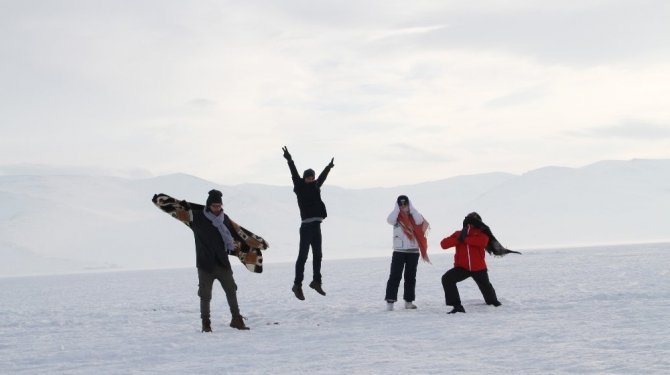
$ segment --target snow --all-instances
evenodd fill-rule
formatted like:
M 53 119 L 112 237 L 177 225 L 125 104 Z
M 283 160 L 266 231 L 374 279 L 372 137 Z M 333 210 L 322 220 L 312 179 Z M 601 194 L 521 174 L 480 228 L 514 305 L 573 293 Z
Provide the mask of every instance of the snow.
M 65 170 L 44 170 L 23 174 L 0 168 L 0 374 L 117 374 L 122 373 L 199 374 L 320 374 L 477 373 L 494 372 L 530 374 L 559 373 L 670 373 L 670 271 L 668 226 L 670 207 L 670 159 L 658 160 L 604 161 L 581 168 L 544 167 L 519 176 L 501 173 L 457 177 L 414 185 L 365 189 L 345 189 L 325 183 L 322 192 L 330 214 L 324 225 L 324 298 L 305 286 L 306 301 L 297 301 L 291 291 L 298 238 L 298 209 L 291 187 L 253 184 L 223 185 L 182 174 L 147 178 L 139 171 L 131 176 L 71 175 Z M 240 306 L 252 331 L 241 332 L 228 327 L 230 317 L 222 289 L 214 287 L 212 334 L 201 334 L 192 233 L 186 227 L 155 208 L 149 199 L 159 191 L 183 199 L 201 202 L 212 187 L 223 191 L 225 209 L 235 220 L 267 239 L 271 246 L 265 253 L 265 273 L 257 275 L 235 265 Z M 525 254 L 489 259 L 490 278 L 504 306 L 496 308 L 485 305 L 472 279 L 459 284 L 467 314 L 447 315 L 439 277 L 451 267 L 453 251 L 441 252 L 436 244 L 460 225 L 464 213 L 477 210 L 504 245 Z M 420 264 L 417 279 L 417 310 L 386 311 L 383 297 L 390 264 L 391 228 L 384 221 L 398 195 L 406 193 L 431 224 L 429 251 L 433 264 Z M 587 244 L 601 244 L 597 247 L 575 247 Z M 312 275 L 308 260 L 306 279 Z
M 616 374 L 661 374 L 670 372 L 670 265 L 670 243 L 655 244 L 535 250 L 502 258 L 488 258 L 490 277 L 503 305 L 497 308 L 484 305 L 479 292 L 471 278 L 458 284 L 467 314 L 447 315 L 439 277 L 451 267 L 453 251 L 430 250 L 432 265 L 420 263 L 417 278 L 417 310 L 385 311 L 384 292 L 391 256 L 363 259 L 334 260 L 337 249 L 326 245 L 323 266 L 325 298 L 305 286 L 306 301 L 297 301 L 290 291 L 293 275 L 293 263 L 269 264 L 260 276 L 235 266 L 240 306 L 251 331 L 238 331 L 228 327 L 230 317 L 222 289 L 216 284 L 212 305 L 214 333 L 201 334 L 195 268 L 0 278 L 0 372 L 16 374 L 108 374 L 131 373 L 154 374 L 319 374 L 480 373 L 555 374 L 567 373 Z M 308 265 L 305 276 L 309 280 L 311 269 Z

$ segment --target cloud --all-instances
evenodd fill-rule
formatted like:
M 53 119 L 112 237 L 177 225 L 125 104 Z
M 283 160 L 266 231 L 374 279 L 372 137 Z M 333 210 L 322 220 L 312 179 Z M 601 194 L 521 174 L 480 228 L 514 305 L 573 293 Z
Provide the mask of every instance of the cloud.
M 645 140 L 653 140 L 670 139 L 670 124 L 662 125 L 642 120 L 625 120 L 618 124 L 591 128 L 581 132 L 570 132 L 571 135 L 583 137 L 614 138 Z
M 670 55 L 670 4 L 660 0 L 648 0 L 639 2 L 621 1 L 568 2 L 566 6 L 545 2 L 505 2 L 505 6 L 493 4 L 489 7 L 446 6 L 421 15 L 420 22 L 446 25 L 423 33 L 407 34 L 404 39 L 382 40 L 397 51 L 415 51 L 428 48 L 437 50 L 456 49 L 485 50 L 524 56 L 546 63 L 580 66 L 641 61 L 649 58 L 668 59 Z
M 188 102 L 188 105 L 199 109 L 208 109 L 213 107 L 217 104 L 216 103 L 215 101 L 204 98 L 197 98 Z
M 387 30 L 376 32 L 371 33 L 369 38 L 369 42 L 374 42 L 380 40 L 398 37 L 403 36 L 411 36 L 430 33 L 445 28 L 445 25 L 436 25 L 434 26 L 410 27 Z
M 497 170 L 519 172 L 547 164 L 585 164 L 602 158 L 657 157 L 666 152 L 667 146 L 657 141 L 640 156 L 640 139 L 668 139 L 662 124 L 670 123 L 667 110 L 670 34 L 659 20 L 667 15 L 668 4 L 652 1 L 633 2 L 600 0 L 537 2 L 526 0 L 479 2 L 394 1 L 332 2 L 250 0 L 243 2 L 214 2 L 185 6 L 182 1 L 142 1 L 130 8 L 113 3 L 53 2 L 36 8 L 33 3 L 13 2 L 0 16 L 0 40 L 6 47 L 0 60 L 0 131 L 0 159 L 9 164 L 97 165 L 113 169 L 143 168 L 155 174 L 181 172 L 219 181 L 285 183 L 285 170 L 277 153 L 286 145 L 314 167 L 336 155 L 338 170 L 332 181 L 348 186 L 396 183 L 395 165 L 403 163 L 414 181 Z M 623 125 L 591 129 L 598 124 L 617 124 L 617 119 L 642 117 L 656 120 L 636 130 L 630 143 L 621 135 L 617 147 L 604 153 L 599 139 L 625 133 Z M 572 141 L 580 135 L 579 150 Z
M 453 161 L 454 159 L 445 153 L 432 151 L 426 147 L 423 147 L 408 143 L 395 143 L 390 145 L 386 148 L 385 159 L 388 161 L 408 163 L 416 162 L 425 163 L 441 163 Z
M 512 93 L 503 95 L 492 99 L 483 104 L 484 106 L 490 108 L 502 108 L 512 106 L 521 106 L 526 105 L 530 102 L 541 100 L 547 94 L 545 86 L 535 86 L 519 90 Z
M 154 177 L 149 171 L 140 168 L 126 169 L 115 169 L 96 166 L 74 166 L 70 167 L 66 166 L 42 165 L 30 164 L 18 164 L 16 165 L 0 165 L 0 176 L 5 175 L 33 175 L 48 176 L 71 175 L 106 176 L 129 178 L 143 178 Z

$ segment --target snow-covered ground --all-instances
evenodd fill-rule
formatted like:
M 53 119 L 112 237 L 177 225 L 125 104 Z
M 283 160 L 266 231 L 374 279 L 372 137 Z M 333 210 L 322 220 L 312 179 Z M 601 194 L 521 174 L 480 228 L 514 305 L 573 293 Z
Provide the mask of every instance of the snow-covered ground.
M 200 333 L 196 270 L 189 269 L 134 271 L 51 276 L 0 278 L 0 373 L 13 374 L 308 374 L 567 373 L 670 374 L 670 244 L 647 245 L 528 251 L 520 256 L 489 258 L 490 277 L 504 306 L 497 308 L 485 306 L 472 279 L 459 284 L 467 314 L 447 315 L 439 277 L 450 267 L 453 251 L 431 250 L 432 265 L 420 264 L 418 274 L 416 310 L 384 311 L 383 295 L 391 257 L 353 260 L 328 260 L 335 250 L 327 250 L 323 269 L 326 298 L 305 287 L 307 301 L 297 301 L 290 292 L 294 265 L 287 263 L 269 264 L 261 276 L 236 267 L 240 306 L 252 331 L 238 331 L 227 327 L 230 317 L 222 290 L 217 286 L 212 303 L 214 333 Z M 308 281 L 312 271 L 308 265 L 306 275 Z

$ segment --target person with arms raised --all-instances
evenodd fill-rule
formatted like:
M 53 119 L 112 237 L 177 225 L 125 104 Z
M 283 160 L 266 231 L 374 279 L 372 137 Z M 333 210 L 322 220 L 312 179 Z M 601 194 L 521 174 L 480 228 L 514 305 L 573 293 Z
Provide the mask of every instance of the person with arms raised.
M 313 278 L 309 286 L 322 296 L 327 295 L 322 288 L 321 264 L 322 260 L 322 246 L 321 223 L 327 216 L 326 206 L 321 198 L 321 188 L 334 164 L 334 157 L 317 178 L 313 169 L 304 170 L 302 178 L 299 174 L 291 155 L 285 145 L 282 149 L 284 157 L 287 161 L 290 170 L 293 183 L 293 190 L 297 198 L 301 218 L 299 250 L 295 266 L 295 277 L 292 291 L 299 300 L 305 299 L 302 287 L 304 276 L 304 269 L 309 253 L 310 245 L 312 249 Z

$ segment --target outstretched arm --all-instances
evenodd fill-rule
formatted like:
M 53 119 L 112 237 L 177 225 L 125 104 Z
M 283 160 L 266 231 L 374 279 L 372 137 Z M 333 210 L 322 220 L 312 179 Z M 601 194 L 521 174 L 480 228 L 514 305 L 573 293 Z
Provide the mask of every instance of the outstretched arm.
M 188 202 L 184 200 L 178 201 L 174 198 L 162 193 L 153 195 L 152 201 L 158 208 L 190 227 L 191 227 L 193 219 L 192 210 L 195 209 L 202 209 L 202 206 Z
M 285 158 L 286 159 L 289 167 L 294 185 L 298 183 L 301 179 L 291 155 L 288 150 L 286 146 L 282 147 L 284 159 Z
M 334 157 L 333 157 L 330 162 L 324 169 L 319 176 L 317 180 L 318 187 L 322 186 L 326 179 L 330 171 L 334 166 Z

